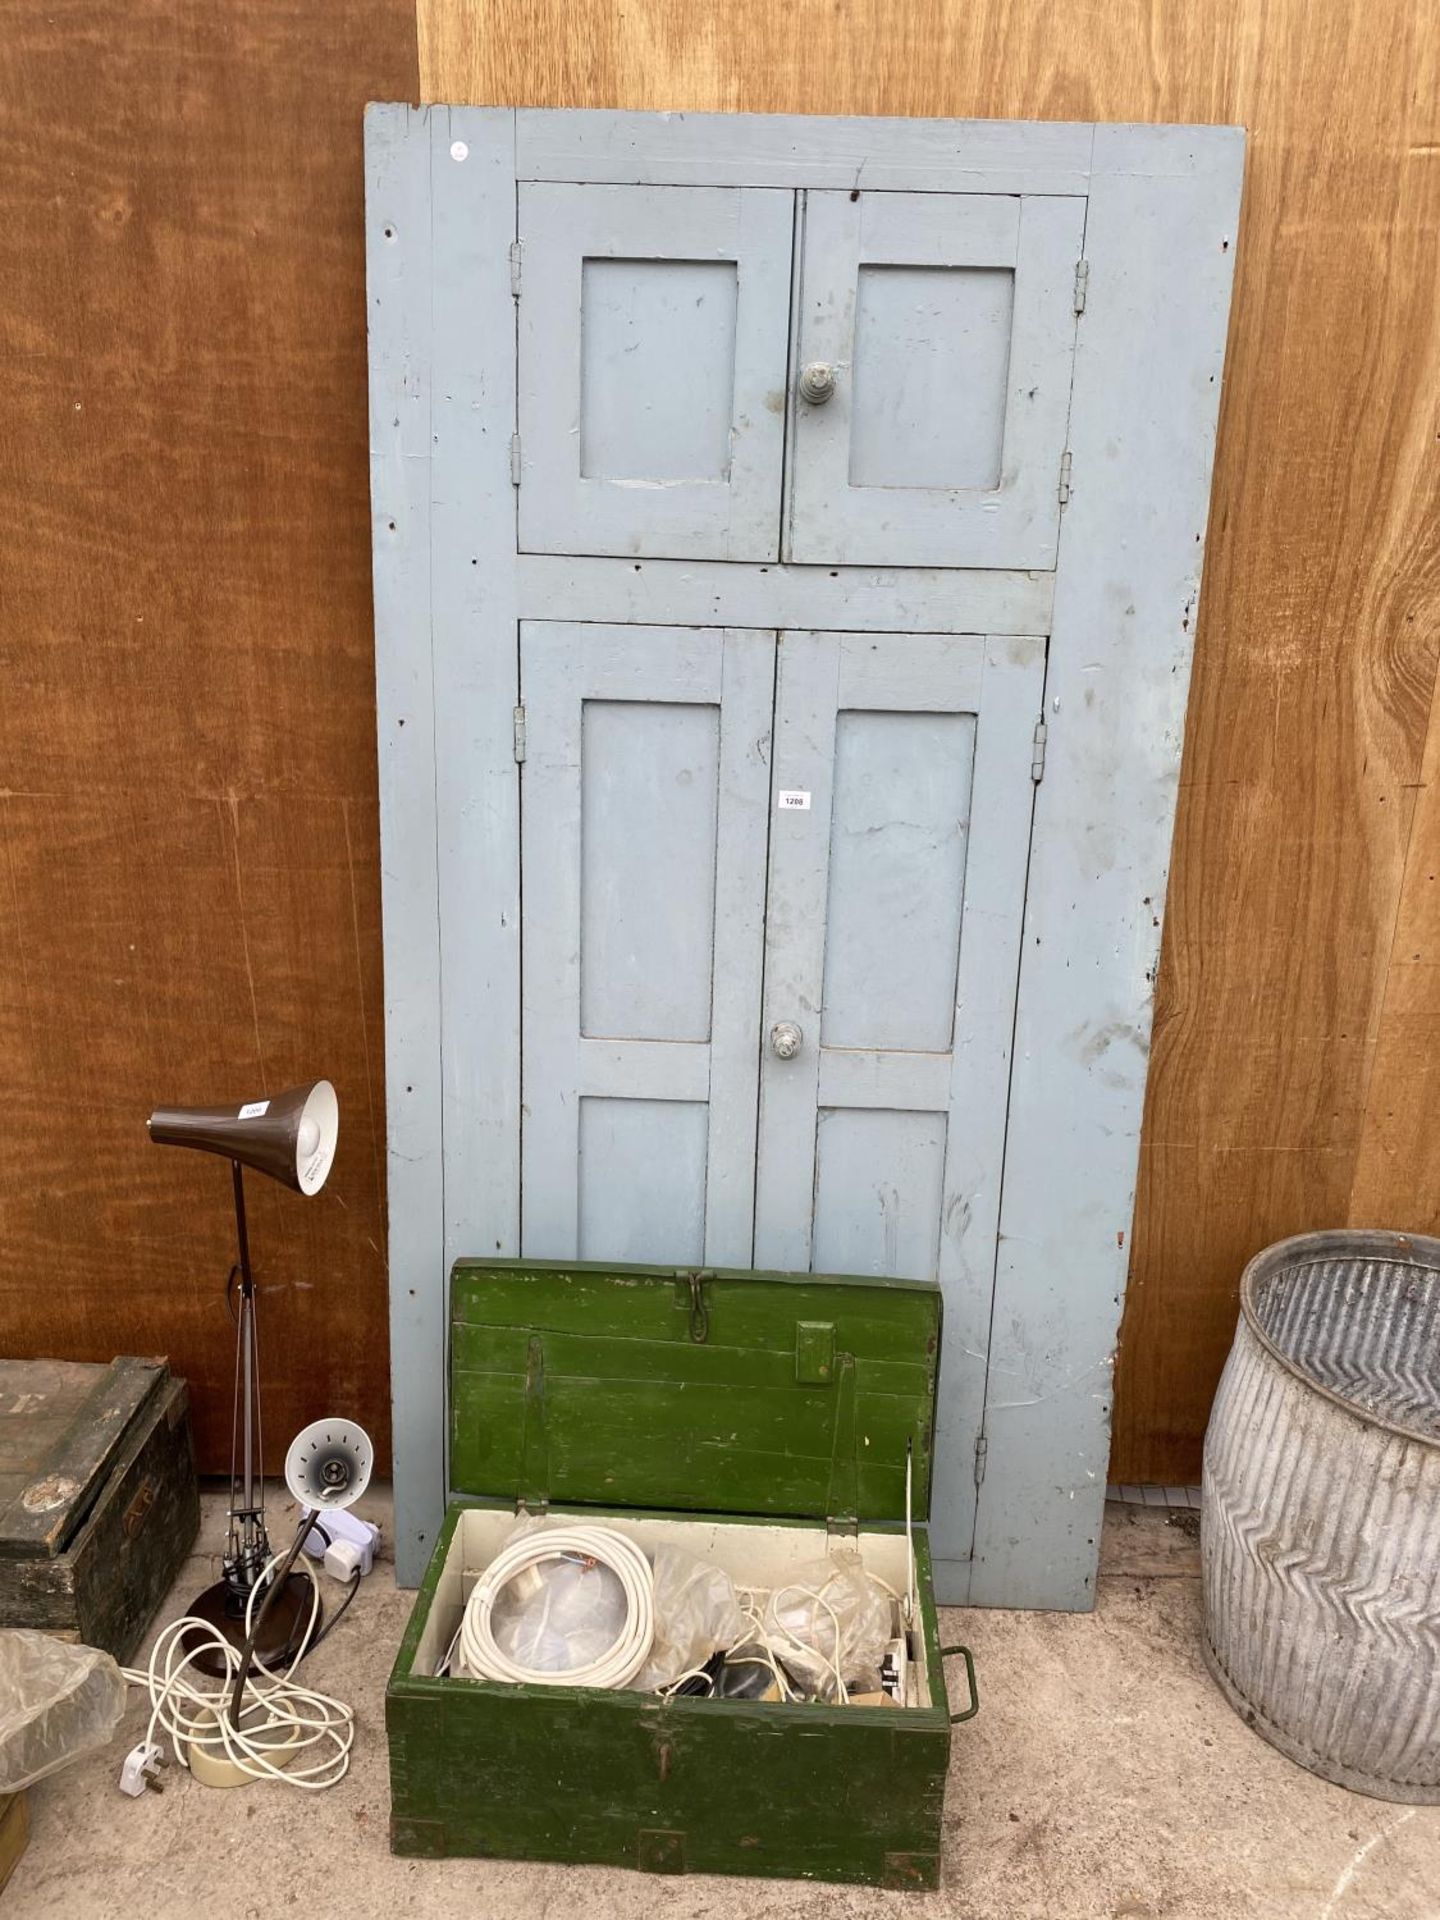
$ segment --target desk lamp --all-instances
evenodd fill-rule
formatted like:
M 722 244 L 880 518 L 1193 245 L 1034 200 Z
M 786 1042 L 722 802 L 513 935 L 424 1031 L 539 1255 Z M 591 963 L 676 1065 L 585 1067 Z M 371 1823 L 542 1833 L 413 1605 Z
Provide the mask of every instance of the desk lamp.
M 246 1605 L 271 1555 L 264 1510 L 263 1459 L 254 1283 L 251 1271 L 242 1167 L 262 1172 L 303 1195 L 314 1196 L 324 1184 L 333 1162 L 338 1133 L 338 1101 L 332 1084 L 324 1079 L 271 1096 L 226 1106 L 156 1109 L 146 1124 L 155 1144 L 191 1147 L 230 1159 L 239 1257 L 226 1280 L 226 1298 L 236 1325 L 235 1403 L 233 1412 L 229 1522 L 222 1577 L 199 1596 L 189 1613 L 213 1624 L 236 1648 L 246 1645 Z M 271 1669 L 287 1665 L 301 1639 L 309 1608 L 318 1606 L 318 1594 L 304 1575 L 293 1575 L 264 1609 L 263 1632 L 254 1649 Z M 224 1675 L 223 1657 L 217 1649 L 198 1655 L 194 1663 L 209 1674 Z

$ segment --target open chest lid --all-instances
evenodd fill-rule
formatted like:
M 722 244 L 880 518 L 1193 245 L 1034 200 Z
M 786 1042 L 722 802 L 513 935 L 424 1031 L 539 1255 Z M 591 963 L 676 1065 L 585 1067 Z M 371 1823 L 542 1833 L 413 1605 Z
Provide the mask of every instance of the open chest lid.
M 455 1493 L 542 1505 L 547 1502 L 874 1522 L 905 1517 L 907 1452 L 914 1466 L 910 1509 L 917 1521 L 928 1515 L 941 1299 L 934 1282 L 530 1260 L 460 1260 L 452 1271 L 450 1370 L 450 1486 Z

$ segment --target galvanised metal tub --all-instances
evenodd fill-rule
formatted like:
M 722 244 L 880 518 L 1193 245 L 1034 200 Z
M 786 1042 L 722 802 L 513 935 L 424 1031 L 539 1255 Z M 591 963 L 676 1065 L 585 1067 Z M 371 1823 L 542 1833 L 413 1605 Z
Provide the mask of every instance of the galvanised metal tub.
M 1205 1443 L 1202 1546 L 1205 1655 L 1216 1680 L 1244 1719 L 1288 1757 L 1329 1780 L 1377 1797 L 1413 1803 L 1440 1803 L 1440 1240 L 1380 1232 L 1336 1231 L 1283 1240 L 1252 1259 L 1241 1281 L 1241 1319 L 1210 1417 Z

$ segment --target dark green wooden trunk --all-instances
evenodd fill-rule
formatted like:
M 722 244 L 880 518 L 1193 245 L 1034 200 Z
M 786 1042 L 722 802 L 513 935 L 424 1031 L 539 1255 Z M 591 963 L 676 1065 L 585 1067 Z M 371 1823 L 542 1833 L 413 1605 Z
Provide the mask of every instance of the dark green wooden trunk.
M 130 1658 L 194 1542 L 199 1527 L 199 1503 L 185 1383 L 171 1376 L 163 1362 L 121 1357 L 107 1366 L 65 1362 L 0 1360 L 0 1627 L 36 1627 L 105 1649 L 122 1661 Z
M 505 1856 L 683 1871 L 806 1877 L 920 1889 L 938 1885 L 944 1790 L 951 1734 L 925 1535 L 940 1313 L 938 1289 L 920 1283 L 500 1261 L 458 1263 L 452 1276 L 451 1479 L 457 1488 L 387 1690 L 394 1851 L 421 1856 Z M 916 1637 L 931 1704 L 915 1708 L 761 1704 L 560 1687 L 513 1687 L 433 1675 L 460 1609 L 459 1534 L 467 1516 L 517 1506 L 626 1518 L 797 1528 L 814 1554 L 836 1533 L 882 1536 L 902 1554 L 907 1446 L 913 1459 L 916 1581 L 922 1615 Z

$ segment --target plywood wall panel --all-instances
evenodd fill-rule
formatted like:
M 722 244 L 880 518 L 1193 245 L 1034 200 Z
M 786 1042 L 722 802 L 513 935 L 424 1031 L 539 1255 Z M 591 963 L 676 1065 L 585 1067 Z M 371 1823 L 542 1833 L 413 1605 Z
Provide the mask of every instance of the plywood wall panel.
M 120 1351 L 163 1352 L 190 1378 L 202 1466 L 227 1463 L 233 1338 L 221 1293 L 234 1238 L 224 1163 L 149 1146 L 143 1120 L 154 1102 L 240 1095 L 328 1072 L 341 1097 L 341 1145 L 330 1184 L 313 1202 L 251 1180 L 252 1239 L 262 1304 L 268 1451 L 273 1467 L 299 1424 L 332 1408 L 352 1412 L 388 1440 L 380 947 L 369 535 L 361 133 L 363 102 L 415 91 L 415 16 L 401 0 L 318 9 L 296 0 L 248 0 L 228 9 L 158 0 L 6 8 L 0 43 L 0 196 L 6 211 L 6 299 L 0 307 L 0 366 L 8 401 L 0 464 L 6 590 L 0 668 L 0 1352 L 98 1358 Z
M 1350 1200 L 1350 1221 L 1357 1226 L 1398 1223 L 1410 1230 L 1440 1235 L 1440 963 L 1440 707 L 1433 710 L 1420 788 L 1415 797 L 1403 884 L 1376 1031 L 1366 1102 L 1366 1122 Z
M 1298 0 L 1065 8 L 1035 0 L 801 0 L 780 9 L 763 0 L 365 0 L 341 10 L 257 0 L 232 6 L 10 6 L 0 41 L 0 195 L 7 213 L 7 294 L 0 315 L 8 432 L 0 440 L 5 609 L 0 657 L 0 1348 L 93 1357 L 126 1346 L 167 1351 L 195 1381 L 203 1457 L 224 1456 L 230 1333 L 217 1299 L 230 1233 L 223 1169 L 143 1142 L 148 1104 L 328 1069 L 341 1089 L 345 1133 L 333 1183 L 318 1203 L 256 1194 L 275 1444 L 326 1395 L 385 1424 L 381 1041 L 361 228 L 360 105 L 415 94 L 418 28 L 423 98 L 555 105 L 1245 122 L 1251 133 L 1247 200 L 1154 1044 L 1117 1412 L 1116 1469 L 1128 1478 L 1186 1478 L 1231 1329 L 1239 1265 L 1276 1233 L 1342 1222 L 1440 1227 L 1440 1155 L 1432 1151 L 1440 977 L 1431 955 L 1440 864 L 1440 724 L 1433 712 L 1440 625 L 1440 452 L 1433 411 L 1440 380 L 1440 94 L 1434 10 L 1415 0 L 1321 9 Z
M 1425 1225 L 1440 1215 L 1440 1155 L 1411 1149 L 1439 1070 L 1425 1057 L 1440 1027 L 1440 974 L 1425 953 L 1440 837 L 1426 754 L 1440 637 L 1437 566 L 1440 225 L 1440 23 L 1423 0 L 1318 9 L 1307 0 L 1229 0 L 1199 8 L 1130 0 L 1102 9 L 1019 0 L 798 0 L 781 8 L 759 0 L 418 0 L 422 98 L 473 103 L 1245 123 L 1252 137 L 1229 359 L 1166 930 L 1117 1405 L 1115 1471 L 1128 1480 L 1193 1478 L 1211 1393 L 1233 1331 L 1236 1283 L 1246 1256 L 1280 1233 L 1342 1223 Z

